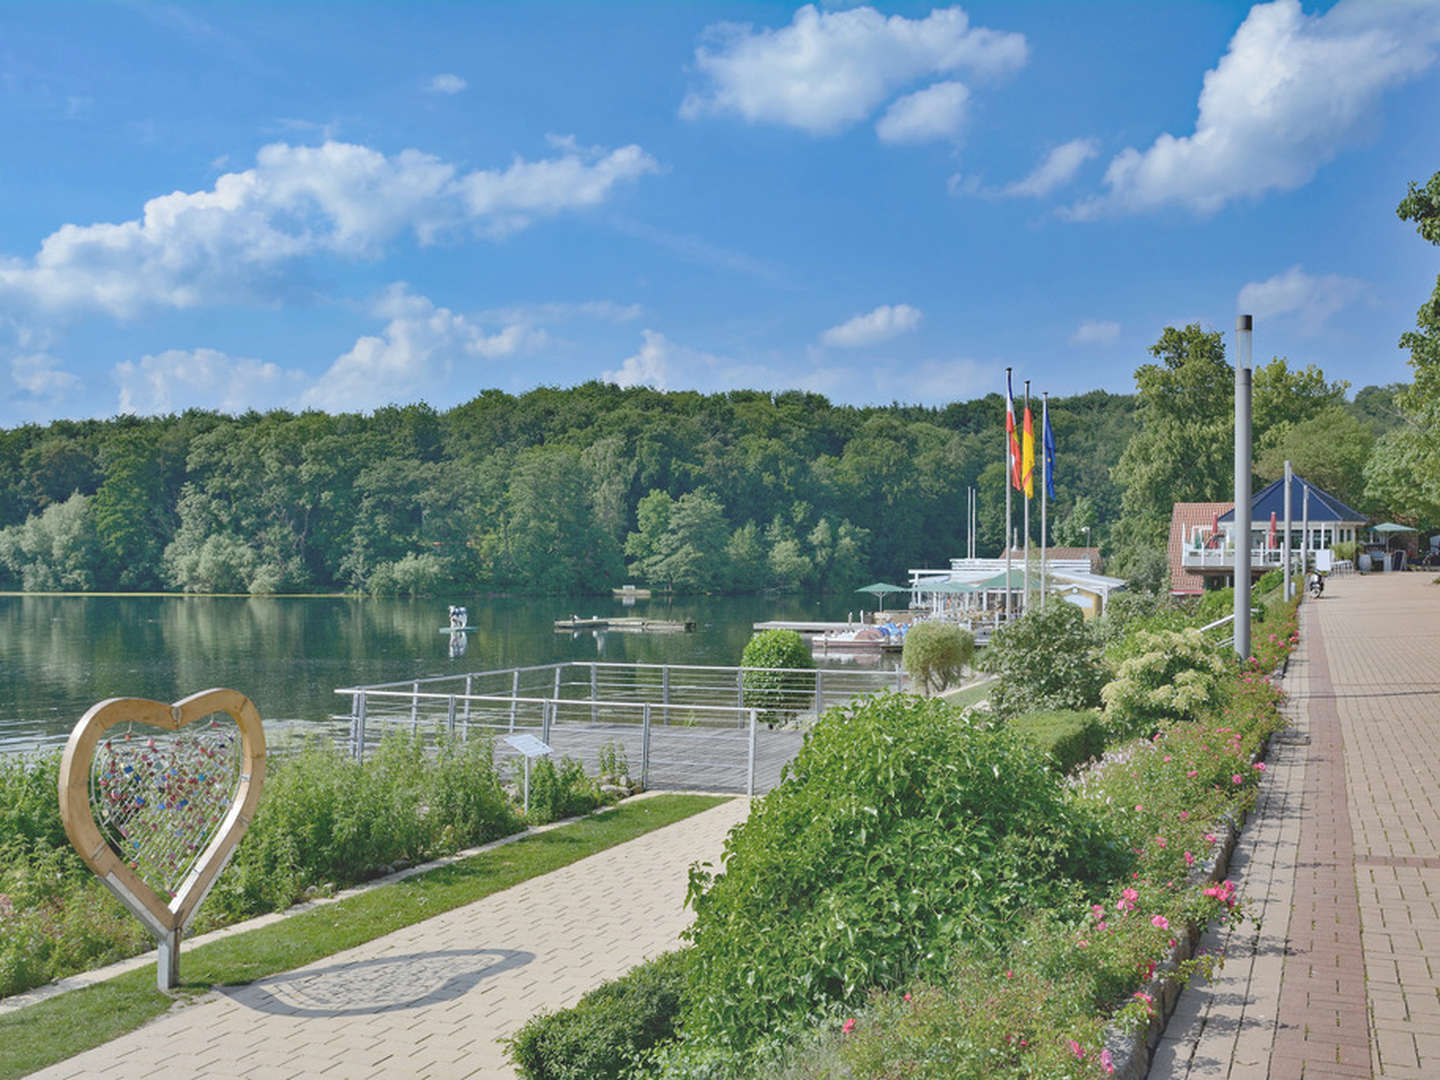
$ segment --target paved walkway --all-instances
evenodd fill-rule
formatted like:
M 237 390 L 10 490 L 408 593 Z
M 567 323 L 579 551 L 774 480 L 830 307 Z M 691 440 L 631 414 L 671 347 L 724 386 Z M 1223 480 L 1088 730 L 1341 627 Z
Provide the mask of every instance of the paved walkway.
M 1285 680 L 1294 727 L 1275 742 L 1260 804 L 1238 847 L 1230 873 L 1254 904 L 1259 929 L 1246 923 L 1205 943 L 1227 948 L 1227 964 L 1212 982 L 1185 991 L 1152 1063 L 1150 1079 L 1288 1080 L 1339 1077 L 1440 1077 L 1440 590 L 1428 573 L 1332 577 L 1323 600 L 1302 605 L 1302 641 Z
M 252 1080 L 322 1075 L 355 1080 L 366 1077 L 513 1077 L 497 1038 L 513 1033 L 535 1012 L 573 1004 L 586 990 L 675 945 L 691 914 L 682 907 L 691 861 L 719 862 L 724 836 L 748 811 L 748 800 L 738 799 L 475 902 L 300 969 L 208 995 L 132 1033 L 38 1073 L 35 1077 L 243 1077 Z

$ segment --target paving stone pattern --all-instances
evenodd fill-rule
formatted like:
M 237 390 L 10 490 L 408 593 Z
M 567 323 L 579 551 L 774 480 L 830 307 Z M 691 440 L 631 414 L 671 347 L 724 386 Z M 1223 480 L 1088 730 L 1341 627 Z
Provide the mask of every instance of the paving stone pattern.
M 713 809 L 307 967 L 206 996 L 194 1005 L 178 1008 L 140 1030 L 33 1075 L 51 1080 L 67 1077 L 238 1077 L 260 1080 L 300 1077 L 513 1077 L 497 1038 L 514 1032 L 535 1012 L 572 1005 L 584 992 L 674 945 L 691 916 L 682 906 L 691 861 L 719 861 L 725 834 L 748 813 L 748 800 L 739 797 Z
M 1440 1077 L 1440 707 L 1440 590 L 1426 573 L 1332 578 L 1321 601 L 1302 604 L 1302 640 L 1285 680 L 1293 729 L 1275 742 L 1260 804 L 1246 829 L 1230 872 L 1257 909 L 1261 925 L 1209 936 L 1207 944 L 1227 947 L 1227 965 L 1213 981 L 1186 991 L 1151 1067 L 1151 1080 L 1211 1077 L 1238 1080 L 1318 1080 L 1329 1077 Z

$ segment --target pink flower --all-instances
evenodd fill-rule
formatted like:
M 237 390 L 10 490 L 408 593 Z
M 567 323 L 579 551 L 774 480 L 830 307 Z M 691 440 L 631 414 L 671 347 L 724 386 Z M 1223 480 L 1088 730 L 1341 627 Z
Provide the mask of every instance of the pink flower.
M 848 1035 L 853 1031 L 856 1025 L 856 1020 L 853 1018 L 849 1018 L 842 1024 L 842 1033 Z
M 1083 1059 L 1084 1055 L 1084 1051 L 1078 1042 L 1073 1039 L 1067 1040 L 1069 1047 L 1074 1055 L 1079 1059 Z
M 907 991 L 903 996 L 903 1001 L 910 1002 L 912 999 L 912 995 Z
M 1157 836 L 1154 841 L 1157 846 L 1164 849 L 1167 845 L 1166 839 L 1162 836 Z
M 1266 762 L 1256 762 L 1254 765 L 1254 769 L 1258 771 L 1262 772 L 1266 771 L 1267 767 Z
M 1138 897 L 1138 893 L 1135 889 L 1127 888 L 1123 890 L 1121 899 L 1117 901 L 1116 909 L 1122 911 L 1127 911 L 1134 910 Z
M 1232 777 L 1232 781 L 1234 785 L 1239 785 L 1243 783 L 1243 777 L 1239 774 L 1234 774 Z
M 1186 772 L 1186 776 L 1189 778 L 1194 778 L 1198 775 L 1198 771 L 1193 769 Z
M 1157 914 L 1151 918 L 1151 924 L 1161 929 L 1169 929 L 1169 924 L 1168 919 L 1163 915 Z
M 1100 1060 L 1101 1065 L 1107 1075 L 1113 1075 L 1115 1069 L 1111 1055 L 1107 1047 L 1101 1051 Z
M 1207 832 L 1204 836 L 1205 840 L 1213 845 L 1218 842 L 1217 837 L 1213 834 Z
M 1190 851 L 1183 852 L 1187 867 L 1193 867 L 1196 860 L 1194 856 Z
M 1172 760 L 1172 755 L 1165 755 L 1162 760 L 1167 763 Z
M 1136 812 L 1143 812 L 1144 808 L 1142 804 L 1138 804 L 1134 807 Z
M 1178 815 L 1179 820 L 1186 821 L 1190 815 L 1188 811 L 1180 811 Z

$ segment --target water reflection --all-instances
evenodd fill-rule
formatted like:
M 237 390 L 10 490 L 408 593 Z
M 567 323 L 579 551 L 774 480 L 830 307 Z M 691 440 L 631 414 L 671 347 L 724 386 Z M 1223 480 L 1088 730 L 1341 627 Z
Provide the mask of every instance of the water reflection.
M 822 603 L 798 598 L 695 598 L 640 600 L 631 607 L 606 597 L 491 598 L 457 597 L 453 601 L 341 598 L 120 597 L 0 596 L 0 750 L 61 742 L 84 710 L 103 697 L 134 696 L 170 701 L 211 686 L 230 686 L 249 694 L 266 720 L 320 721 L 338 707 L 332 690 L 338 686 L 569 660 L 736 664 L 755 621 L 774 618 L 843 620 L 857 606 L 853 597 L 836 597 Z M 696 622 L 695 633 L 555 633 L 552 621 L 580 610 L 602 614 L 637 614 Z M 454 636 L 446 631 L 449 602 L 468 606 L 470 632 Z

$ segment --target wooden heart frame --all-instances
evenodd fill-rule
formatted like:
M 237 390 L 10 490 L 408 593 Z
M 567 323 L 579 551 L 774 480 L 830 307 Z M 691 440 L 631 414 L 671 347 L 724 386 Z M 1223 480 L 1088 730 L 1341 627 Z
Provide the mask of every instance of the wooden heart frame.
M 261 717 L 252 701 L 241 691 L 214 687 L 170 704 L 139 698 L 112 698 L 97 703 L 86 712 L 71 733 L 61 761 L 58 786 L 61 816 L 67 835 L 84 862 L 153 933 L 161 949 L 159 985 L 168 990 L 178 983 L 178 941 L 224 868 L 254 815 L 266 769 L 266 745 Z M 198 855 L 168 903 L 117 854 L 98 828 L 90 802 L 90 776 L 95 753 L 106 731 L 119 723 L 140 723 L 173 732 L 218 712 L 225 712 L 235 720 L 241 738 L 239 782 L 229 807 L 205 850 Z

